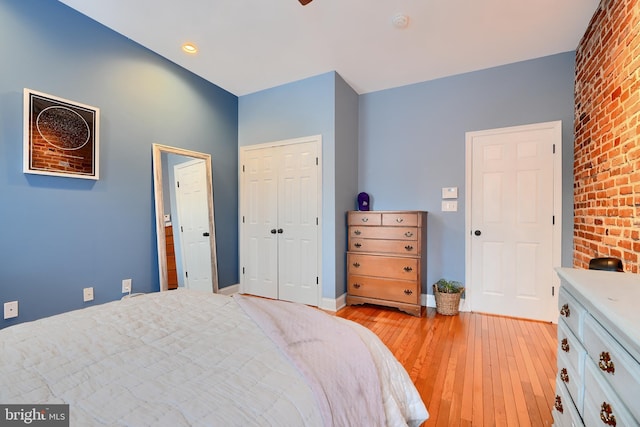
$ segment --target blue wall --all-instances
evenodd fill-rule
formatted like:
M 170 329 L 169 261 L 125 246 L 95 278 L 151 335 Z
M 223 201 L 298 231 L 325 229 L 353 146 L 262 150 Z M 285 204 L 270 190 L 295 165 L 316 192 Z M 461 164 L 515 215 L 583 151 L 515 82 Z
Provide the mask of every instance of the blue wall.
M 428 222 L 428 268 L 426 284 L 433 283 L 441 277 L 462 281 L 465 279 L 465 132 L 550 121 L 562 120 L 563 134 L 563 225 L 562 264 L 571 266 L 573 213 L 573 85 L 575 62 L 574 51 L 480 71 L 363 95 L 360 100 L 359 189 L 372 194 L 372 207 L 377 210 L 412 209 L 429 211 Z M 441 187 L 459 187 L 458 212 L 441 212 Z
M 19 300 L 19 317 L 8 321 L 0 320 L 0 327 L 90 305 L 121 298 L 121 279 L 132 278 L 134 292 L 158 291 L 159 287 L 155 241 L 155 222 L 152 193 L 151 144 L 155 142 L 210 153 L 212 157 L 219 278 L 221 287 L 237 283 L 237 163 L 238 99 L 233 95 L 179 67 L 56 1 L 24 0 L 1 0 L 0 6 L 0 205 L 0 302 Z M 101 108 L 100 151 L 100 181 L 22 174 L 22 94 L 25 87 Z M 94 286 L 95 301 L 82 303 L 82 287 Z

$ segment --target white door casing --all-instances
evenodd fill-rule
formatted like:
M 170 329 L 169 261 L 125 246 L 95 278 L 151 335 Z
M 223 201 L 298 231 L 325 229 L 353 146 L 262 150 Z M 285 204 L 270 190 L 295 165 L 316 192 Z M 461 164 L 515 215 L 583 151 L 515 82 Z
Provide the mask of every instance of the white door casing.
M 240 258 L 240 291 L 246 293 L 318 306 L 321 298 L 320 261 L 321 247 L 321 136 L 309 137 L 245 147 L 240 149 Z
M 205 164 L 203 160 L 195 160 L 182 163 L 174 166 L 175 188 L 177 211 L 180 229 L 173 232 L 179 232 L 181 237 L 181 251 L 185 274 L 184 283 L 186 288 L 213 292 L 213 284 L 211 274 L 211 251 L 210 247 L 211 231 L 209 227 L 209 215 Z
M 466 292 L 465 306 L 461 309 L 553 322 L 557 317 L 556 309 L 559 280 L 553 269 L 561 265 L 561 145 L 561 121 L 466 133 L 467 162 L 466 223 Z

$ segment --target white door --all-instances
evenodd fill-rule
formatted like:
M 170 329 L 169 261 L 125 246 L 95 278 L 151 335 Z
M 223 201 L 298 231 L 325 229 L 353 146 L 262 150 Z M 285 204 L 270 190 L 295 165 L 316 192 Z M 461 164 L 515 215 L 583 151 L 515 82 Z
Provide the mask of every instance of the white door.
M 556 319 L 557 286 L 558 280 L 553 268 L 560 265 L 561 199 L 559 195 L 561 188 L 560 158 L 561 140 L 561 121 L 534 125 L 467 133 L 467 149 L 470 160 L 470 202 L 467 225 L 469 243 L 467 285 L 472 311 L 549 321 Z
M 174 166 L 174 174 L 176 182 L 176 199 L 180 238 L 183 264 L 185 273 L 184 283 L 186 288 L 213 292 L 210 240 L 208 201 L 206 178 L 206 167 L 203 160 L 194 160 Z
M 241 288 L 243 292 L 270 298 L 292 301 L 317 306 L 319 299 L 319 194 L 318 185 L 320 175 L 318 161 L 319 141 L 302 141 L 273 146 L 244 148 L 241 155 L 242 181 L 241 236 Z

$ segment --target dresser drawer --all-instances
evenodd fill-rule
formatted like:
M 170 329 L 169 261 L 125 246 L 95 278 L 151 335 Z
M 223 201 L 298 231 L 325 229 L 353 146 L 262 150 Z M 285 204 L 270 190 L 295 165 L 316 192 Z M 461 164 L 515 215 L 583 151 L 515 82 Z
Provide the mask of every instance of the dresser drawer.
M 558 357 L 558 367 L 557 382 L 566 388 L 579 414 L 582 413 L 583 409 L 584 393 L 583 375 L 575 371 L 573 367 L 563 355 L 559 354 Z
M 348 212 L 348 225 L 364 225 L 377 226 L 381 225 L 382 221 L 382 214 L 378 212 L 366 212 Z
M 373 255 L 364 255 L 349 253 L 347 259 L 348 274 L 352 274 L 372 276 L 377 276 L 385 278 L 413 281 L 417 280 L 419 267 L 419 259 L 414 258 L 396 257 L 389 257 Z
M 420 291 L 418 283 L 414 281 L 403 281 L 355 275 L 348 275 L 348 293 L 351 295 L 389 300 L 413 304 L 419 304 L 420 300 Z
M 636 419 L 640 421 L 640 364 L 632 358 L 604 328 L 591 316 L 586 315 L 584 325 L 584 343 L 589 358 L 598 369 L 601 375 L 614 389 L 619 390 L 619 397 L 633 414 Z
M 582 374 L 584 370 L 584 363 L 586 356 L 586 351 L 580 341 L 571 331 L 562 318 L 558 321 L 558 349 L 557 353 L 558 357 L 558 362 L 562 360 L 571 365 L 571 367 L 574 372 Z M 560 362 L 558 366 L 560 369 Z
M 571 397 L 562 383 L 558 381 L 556 383 L 556 394 L 554 402 L 554 406 L 552 413 L 555 427 L 569 427 L 582 426 L 582 420 L 574 405 Z
M 417 242 L 401 240 L 387 240 L 371 239 L 351 238 L 349 244 L 349 250 L 356 252 L 379 252 L 404 255 L 415 255 L 419 254 L 419 246 Z
M 382 213 L 382 225 L 387 226 L 418 226 L 418 213 Z
M 632 416 L 624 406 L 616 394 L 602 377 L 595 364 L 590 362 L 585 364 L 585 393 L 583 414 L 583 418 L 585 426 L 603 426 L 610 425 L 623 427 L 630 426 L 639 426 L 638 421 L 634 420 Z M 631 397 L 636 399 L 635 403 L 637 407 L 638 396 L 631 395 Z M 626 390 L 619 390 L 623 393 L 627 394 Z M 615 416 L 615 423 L 612 421 Z
M 349 229 L 349 236 L 353 238 L 382 239 L 390 239 L 399 240 L 416 241 L 419 235 L 417 227 L 376 227 L 352 226 Z
M 560 318 L 564 320 L 574 334 L 578 339 L 582 340 L 583 334 L 582 335 L 583 319 L 587 310 L 567 292 L 565 288 L 561 286 L 558 299 Z

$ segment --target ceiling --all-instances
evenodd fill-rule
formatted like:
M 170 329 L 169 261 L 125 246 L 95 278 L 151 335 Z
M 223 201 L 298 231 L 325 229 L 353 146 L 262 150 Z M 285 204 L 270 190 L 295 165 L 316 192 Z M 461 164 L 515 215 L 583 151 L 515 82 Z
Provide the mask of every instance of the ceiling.
M 239 96 L 335 70 L 359 94 L 381 90 L 568 51 L 575 50 L 600 0 L 317 0 L 303 7 L 297 0 L 112 0 L 103 1 L 59 0 L 69 6 L 228 91 Z M 392 20 L 398 14 L 408 15 L 408 27 L 401 29 L 394 27 Z M 180 46 L 187 41 L 195 43 L 200 51 L 195 55 L 185 54 Z

